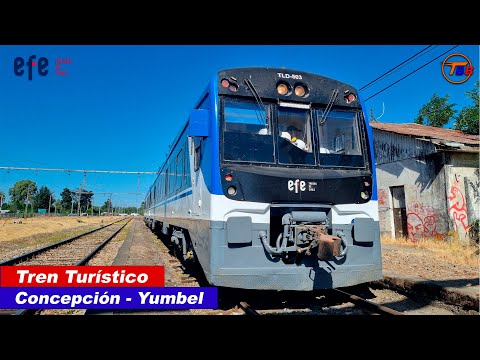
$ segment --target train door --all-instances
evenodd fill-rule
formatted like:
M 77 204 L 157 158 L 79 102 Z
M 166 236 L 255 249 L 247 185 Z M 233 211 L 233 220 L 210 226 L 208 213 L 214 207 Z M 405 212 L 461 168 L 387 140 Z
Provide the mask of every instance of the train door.
M 407 219 L 406 208 L 404 186 L 398 186 L 396 187 L 391 187 L 391 191 L 393 203 L 393 213 L 395 237 L 408 237 L 407 230 Z
M 201 186 L 203 181 L 203 177 L 201 173 L 200 164 L 201 159 L 202 137 L 190 137 L 191 145 L 190 143 L 191 163 L 191 168 L 192 193 L 191 200 L 192 198 L 191 209 L 192 215 L 200 215 L 201 211 L 202 203 L 202 195 Z

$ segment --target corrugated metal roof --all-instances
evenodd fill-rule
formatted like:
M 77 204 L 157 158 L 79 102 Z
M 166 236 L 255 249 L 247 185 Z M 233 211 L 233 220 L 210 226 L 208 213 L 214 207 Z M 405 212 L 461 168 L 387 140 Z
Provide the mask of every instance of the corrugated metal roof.
M 458 143 L 476 147 L 480 146 L 480 135 L 472 135 L 463 133 L 462 131 L 428 126 L 412 123 L 398 124 L 374 122 L 370 122 L 372 128 L 398 134 L 413 136 L 418 139 L 432 139 L 432 142 L 449 146 L 449 143 Z

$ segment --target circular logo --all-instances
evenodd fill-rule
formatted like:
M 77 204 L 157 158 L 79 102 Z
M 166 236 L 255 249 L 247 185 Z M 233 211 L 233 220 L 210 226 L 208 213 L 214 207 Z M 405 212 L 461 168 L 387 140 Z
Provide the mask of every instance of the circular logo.
M 474 68 L 471 61 L 464 55 L 459 53 L 455 53 L 450 55 L 446 57 L 442 64 L 442 73 L 445 79 L 450 82 L 454 84 L 460 84 L 466 82 L 470 77 L 473 73 Z

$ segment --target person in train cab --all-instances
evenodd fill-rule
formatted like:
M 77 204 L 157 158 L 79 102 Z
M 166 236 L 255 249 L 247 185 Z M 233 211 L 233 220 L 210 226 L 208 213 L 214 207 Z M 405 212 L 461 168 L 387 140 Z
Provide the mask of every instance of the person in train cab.
M 302 150 L 306 150 L 306 145 L 304 141 L 299 138 L 302 136 L 302 131 L 295 126 L 293 125 L 289 125 L 286 130 L 281 133 L 281 137 L 291 141 L 292 143 L 293 144 Z

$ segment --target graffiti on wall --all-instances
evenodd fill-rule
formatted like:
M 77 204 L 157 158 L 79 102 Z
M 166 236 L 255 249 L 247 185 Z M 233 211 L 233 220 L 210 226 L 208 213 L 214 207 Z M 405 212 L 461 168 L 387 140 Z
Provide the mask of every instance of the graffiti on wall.
M 385 189 L 381 188 L 378 191 L 378 202 L 379 206 L 387 206 L 388 204 L 388 197 L 386 192 Z
M 421 238 L 428 237 L 441 237 L 442 235 L 437 232 L 437 217 L 434 210 L 432 206 L 424 204 L 420 202 L 415 201 L 408 204 L 407 209 L 407 228 L 408 238 L 411 240 L 417 240 Z
M 459 176 L 455 175 L 455 180 L 453 184 L 450 189 L 450 194 L 448 197 L 450 206 L 448 210 L 451 217 L 455 225 L 455 229 L 459 234 L 460 236 L 464 237 L 468 228 L 468 222 L 466 204 L 464 195 L 460 188 Z

